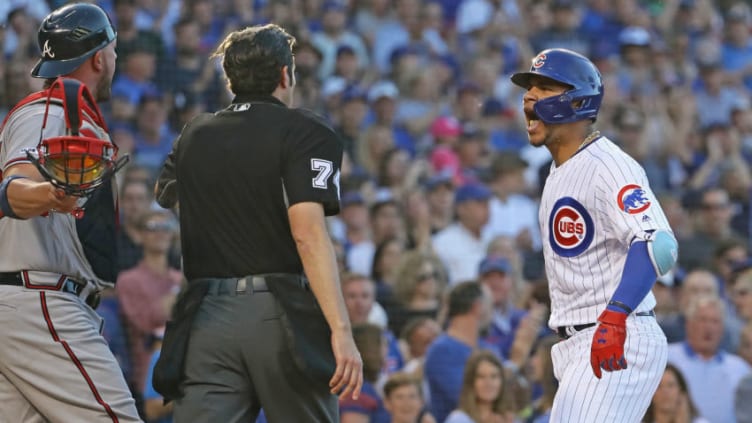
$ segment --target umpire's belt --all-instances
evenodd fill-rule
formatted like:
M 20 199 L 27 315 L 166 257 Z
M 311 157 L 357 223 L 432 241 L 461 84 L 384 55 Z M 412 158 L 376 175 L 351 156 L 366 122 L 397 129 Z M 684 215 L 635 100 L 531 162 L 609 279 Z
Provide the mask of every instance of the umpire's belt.
M 567 339 L 579 332 L 585 329 L 592 327 L 596 325 L 596 323 L 589 323 L 585 324 L 568 326 L 561 326 L 557 328 L 557 332 L 560 337 L 564 339 Z M 635 316 L 650 316 L 654 317 L 656 313 L 652 310 L 646 311 L 634 313 Z
M 240 278 L 201 278 L 190 281 L 208 283 L 207 295 L 249 295 L 255 293 L 270 292 L 269 285 L 275 283 L 275 279 L 278 280 L 282 279 L 295 281 L 300 284 L 300 288 L 309 289 L 308 281 L 301 274 L 283 273 L 270 273 L 266 274 L 251 275 Z
M 84 282 L 80 282 L 65 275 L 61 275 L 56 285 L 43 285 L 33 284 L 28 278 L 24 276 L 24 272 L 0 272 L 0 285 L 23 286 L 28 289 L 45 290 L 60 291 L 73 294 L 77 296 L 83 296 L 82 294 L 88 295 L 91 291 L 86 289 L 88 283 Z

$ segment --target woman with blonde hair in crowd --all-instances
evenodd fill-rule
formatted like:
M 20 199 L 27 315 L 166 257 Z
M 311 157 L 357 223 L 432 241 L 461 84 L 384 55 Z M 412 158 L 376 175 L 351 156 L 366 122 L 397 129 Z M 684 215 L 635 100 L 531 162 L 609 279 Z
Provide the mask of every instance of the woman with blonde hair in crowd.
M 671 364 L 667 364 L 661 380 L 643 420 L 644 423 L 710 423 L 709 421 L 699 416 L 696 408 L 691 399 L 686 381 L 680 370 Z
M 441 295 L 447 284 L 447 276 L 441 261 L 436 255 L 429 251 L 411 250 L 404 255 L 395 273 L 395 296 L 400 306 L 390 317 L 390 327 L 394 333 L 400 333 L 406 322 L 416 317 L 424 317 L 437 318 L 441 302 Z
M 511 423 L 515 421 L 514 414 L 511 410 L 506 394 L 507 389 L 504 369 L 498 357 L 488 350 L 478 350 L 472 354 L 465 365 L 462 387 L 458 407 L 447 418 L 444 423 Z

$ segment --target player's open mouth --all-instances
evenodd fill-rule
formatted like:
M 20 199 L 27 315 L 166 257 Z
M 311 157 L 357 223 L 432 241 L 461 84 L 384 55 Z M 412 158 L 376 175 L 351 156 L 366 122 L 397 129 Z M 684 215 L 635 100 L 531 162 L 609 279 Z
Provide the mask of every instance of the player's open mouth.
M 538 126 L 540 124 L 540 120 L 536 113 L 531 109 L 532 110 L 525 110 L 525 114 L 527 121 L 527 129 L 528 133 L 532 133 Z

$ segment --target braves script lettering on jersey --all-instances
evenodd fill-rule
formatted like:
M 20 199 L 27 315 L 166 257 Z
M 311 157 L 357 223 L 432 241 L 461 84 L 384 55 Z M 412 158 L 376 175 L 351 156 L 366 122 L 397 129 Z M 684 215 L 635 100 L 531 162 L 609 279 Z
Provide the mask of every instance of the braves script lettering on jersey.
M 669 229 L 667 220 L 650 189 L 645 173 L 635 161 L 605 137 L 600 137 L 573 156 L 560 167 L 553 167 L 544 187 L 539 215 L 544 243 L 546 270 L 549 281 L 552 309 L 549 325 L 554 328 L 594 323 L 615 291 L 624 268 L 627 250 L 632 240 L 644 237 L 648 230 Z M 623 350 L 629 363 L 628 370 L 606 374 L 598 380 L 591 371 L 588 357 L 595 327 L 590 327 L 555 345 L 552 351 L 555 373 L 560 382 L 551 421 L 584 422 L 637 422 L 642 417 L 659 382 L 667 357 L 666 340 L 654 318 L 637 316 L 633 313 L 627 320 L 627 339 Z M 650 311 L 656 304 L 653 293 L 649 293 L 634 312 Z

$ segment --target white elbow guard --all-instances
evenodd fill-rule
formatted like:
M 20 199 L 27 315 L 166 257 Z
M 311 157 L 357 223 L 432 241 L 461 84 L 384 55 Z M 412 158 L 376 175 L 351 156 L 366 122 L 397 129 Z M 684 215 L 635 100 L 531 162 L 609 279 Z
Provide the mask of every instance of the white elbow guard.
M 656 230 L 645 237 L 648 251 L 651 261 L 658 275 L 662 276 L 672 269 L 678 258 L 678 244 L 675 238 L 671 232 L 664 230 Z

